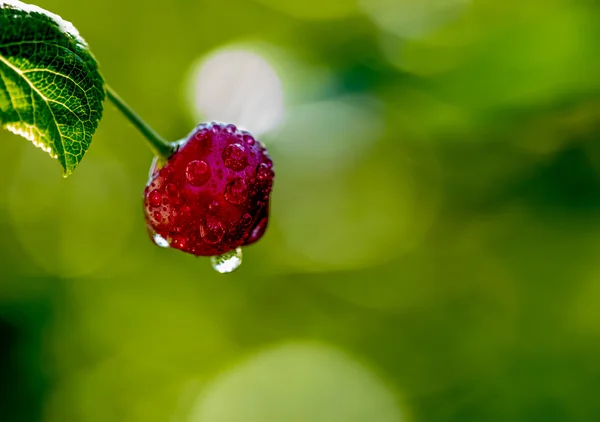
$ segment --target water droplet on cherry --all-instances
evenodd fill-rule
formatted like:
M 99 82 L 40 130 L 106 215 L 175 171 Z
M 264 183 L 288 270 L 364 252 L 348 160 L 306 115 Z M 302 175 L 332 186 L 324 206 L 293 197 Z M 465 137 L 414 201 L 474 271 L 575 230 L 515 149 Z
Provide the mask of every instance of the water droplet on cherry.
M 161 204 L 161 197 L 160 193 L 156 190 L 153 190 L 149 195 L 149 204 L 153 207 L 159 207 Z
M 206 221 L 200 228 L 200 234 L 204 241 L 210 244 L 216 244 L 222 240 L 225 232 L 225 228 L 222 222 L 217 218 L 213 217 L 209 217 Z
M 240 171 L 246 168 L 248 164 L 248 157 L 245 150 L 244 146 L 237 143 L 228 145 L 223 152 L 223 160 L 226 167 L 231 169 L 235 171 Z
M 152 238 L 154 243 L 158 246 L 162 248 L 169 248 L 170 246 L 168 241 L 158 233 L 155 233 Z
M 242 261 L 242 249 L 239 247 L 234 250 L 230 251 L 218 256 L 211 256 L 211 262 L 213 269 L 222 274 L 234 272 L 241 265 Z
M 186 180 L 193 186 L 199 187 L 205 184 L 209 179 L 211 174 L 210 167 L 205 161 L 201 160 L 192 160 L 187 166 L 185 172 L 186 176 Z
M 257 172 L 257 179 L 261 182 L 263 182 L 272 178 L 273 176 L 273 172 L 266 163 L 261 163 L 258 165 Z
M 245 141 L 247 145 L 252 146 L 255 144 L 255 139 L 249 134 L 247 134 L 243 136 L 243 140 Z
M 186 245 L 186 239 L 182 236 L 176 236 L 172 239 L 171 246 L 177 249 L 184 249 Z
M 249 213 L 245 213 L 241 218 L 239 223 L 242 227 L 246 227 L 250 225 L 252 221 L 252 217 Z
M 225 197 L 226 200 L 231 203 L 237 205 L 244 203 L 246 201 L 248 194 L 248 190 L 246 184 L 243 179 L 236 178 L 226 186 Z

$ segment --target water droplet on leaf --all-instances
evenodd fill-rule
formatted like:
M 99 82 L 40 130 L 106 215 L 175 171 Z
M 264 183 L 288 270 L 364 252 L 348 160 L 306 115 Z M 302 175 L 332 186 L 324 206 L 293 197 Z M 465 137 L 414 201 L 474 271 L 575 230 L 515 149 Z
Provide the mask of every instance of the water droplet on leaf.
M 211 256 L 211 263 L 214 269 L 218 272 L 222 274 L 233 272 L 235 270 L 241 265 L 242 261 L 242 249 L 239 247 L 234 250 L 230 251 L 218 256 Z

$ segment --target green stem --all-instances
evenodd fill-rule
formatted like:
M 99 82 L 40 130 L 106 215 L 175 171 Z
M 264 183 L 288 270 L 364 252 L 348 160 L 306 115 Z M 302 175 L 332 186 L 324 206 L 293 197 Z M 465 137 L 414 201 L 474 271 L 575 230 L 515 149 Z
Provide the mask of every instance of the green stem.
M 110 100 L 129 120 L 146 138 L 149 146 L 155 155 L 167 159 L 174 151 L 174 146 L 160 136 L 131 109 L 110 86 L 106 86 L 107 95 Z

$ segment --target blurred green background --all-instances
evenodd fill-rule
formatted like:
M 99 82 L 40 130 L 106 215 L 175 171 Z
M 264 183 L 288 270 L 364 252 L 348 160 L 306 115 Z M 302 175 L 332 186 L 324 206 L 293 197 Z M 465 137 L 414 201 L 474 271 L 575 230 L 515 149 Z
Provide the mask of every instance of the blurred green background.
M 268 147 L 277 167 L 269 231 L 260 243 L 245 249 L 243 266 L 230 276 L 215 273 L 207 260 L 156 247 L 146 235 L 141 199 L 152 157 L 140 134 L 107 101 L 103 120 L 85 159 L 72 176 L 63 180 L 59 164 L 24 140 L 2 131 L 0 165 L 0 420 L 59 422 L 287 422 L 600 421 L 600 104 L 600 3 L 589 0 L 343 0 L 121 1 L 39 0 L 39 5 L 73 22 L 90 45 L 108 82 L 165 138 L 182 139 L 200 120 L 226 120 L 252 130 Z

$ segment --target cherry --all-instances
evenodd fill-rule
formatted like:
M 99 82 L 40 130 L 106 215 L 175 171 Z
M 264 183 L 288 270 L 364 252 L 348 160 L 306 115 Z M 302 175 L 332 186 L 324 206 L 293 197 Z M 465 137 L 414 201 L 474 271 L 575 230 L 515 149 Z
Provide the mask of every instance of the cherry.
M 144 209 L 148 229 L 153 237 L 160 235 L 162 246 L 168 246 L 199 256 L 216 256 L 256 242 L 263 236 L 268 224 L 270 195 L 274 179 L 273 164 L 263 144 L 255 140 L 250 133 L 238 129 L 233 125 L 224 125 L 216 123 L 199 124 L 187 138 L 179 142 L 178 148 L 161 167 L 155 164 L 151 170 L 151 176 L 144 192 Z

